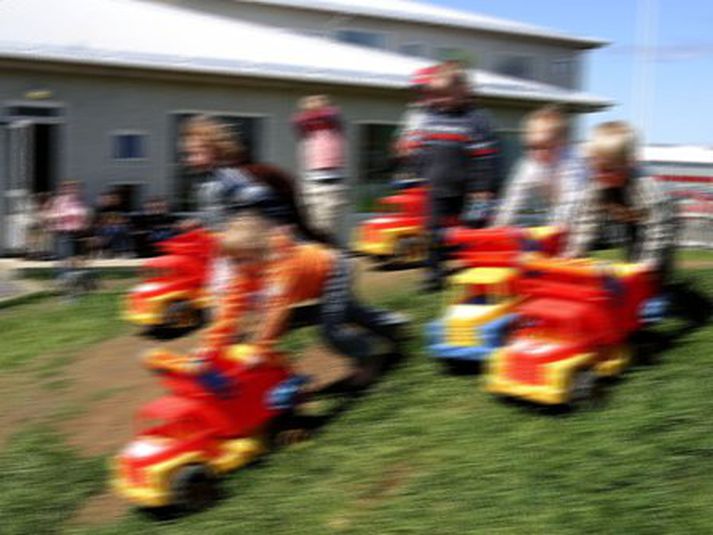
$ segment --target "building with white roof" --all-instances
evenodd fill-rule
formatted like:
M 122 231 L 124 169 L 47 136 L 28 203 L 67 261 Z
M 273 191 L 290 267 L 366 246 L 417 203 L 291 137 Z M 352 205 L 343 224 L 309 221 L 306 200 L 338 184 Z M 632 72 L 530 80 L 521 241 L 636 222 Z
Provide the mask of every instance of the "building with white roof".
M 403 0 L 366 1 L 190 0 L 5 0 L 0 3 L 0 122 L 0 160 L 7 163 L 0 170 L 1 217 L 10 222 L 29 193 L 53 190 L 62 178 L 83 180 L 89 200 L 109 186 L 120 186 L 131 209 L 149 195 L 165 195 L 178 203 L 190 200 L 190 186 L 181 166 L 176 140 L 181 121 L 199 112 L 220 116 L 238 128 L 253 156 L 296 169 L 295 141 L 288 122 L 300 96 L 326 91 L 343 110 L 350 142 L 349 175 L 355 182 L 379 176 L 390 135 L 410 97 L 408 85 L 412 72 L 450 54 L 473 61 L 473 78 L 482 104 L 492 112 L 508 150 L 515 151 L 519 121 L 530 108 L 556 101 L 579 113 L 608 107 L 609 101 L 582 91 L 579 81 L 583 54 L 602 43 L 520 23 Z M 22 239 L 8 239 L 7 225 L 3 245 Z
M 664 188 L 674 197 L 680 200 L 685 211 L 697 211 L 704 210 L 713 213 L 713 147 L 670 145 L 648 145 L 643 148 L 641 156 L 642 163 L 650 173 L 656 176 Z
M 679 242 L 682 246 L 693 247 L 713 248 L 713 147 L 674 145 L 649 145 L 642 148 L 641 161 L 650 174 L 655 176 L 668 195 L 677 201 L 682 222 L 679 234 Z

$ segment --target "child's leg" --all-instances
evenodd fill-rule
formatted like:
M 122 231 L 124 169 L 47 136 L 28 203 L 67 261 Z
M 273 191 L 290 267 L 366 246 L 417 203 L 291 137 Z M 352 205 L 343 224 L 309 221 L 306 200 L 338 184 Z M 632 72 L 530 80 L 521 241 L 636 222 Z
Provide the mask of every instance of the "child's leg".
M 339 351 L 357 360 L 363 360 L 370 356 L 375 344 L 373 334 L 393 342 L 397 341 L 399 328 L 406 322 L 402 316 L 374 307 L 364 305 L 355 298 L 352 291 L 351 261 L 344 257 L 340 257 L 335 267 L 334 273 L 327 283 L 323 297 L 322 312 L 322 330 L 327 341 Z
M 322 299 L 321 312 L 321 330 L 326 340 L 338 351 L 358 361 L 368 358 L 372 351 L 372 340 L 362 330 L 350 325 L 350 315 L 353 311 L 352 305 L 351 279 L 348 260 L 341 256 L 336 263 L 332 275 L 326 283 Z
M 429 236 L 429 252 L 427 262 L 428 278 L 428 282 L 434 285 L 434 289 L 442 284 L 443 273 L 442 264 L 445 259 L 444 246 L 444 229 L 447 219 L 450 217 L 459 215 L 462 208 L 463 198 L 453 197 L 446 197 L 444 198 L 432 197 L 429 200 L 429 209 L 427 229 Z

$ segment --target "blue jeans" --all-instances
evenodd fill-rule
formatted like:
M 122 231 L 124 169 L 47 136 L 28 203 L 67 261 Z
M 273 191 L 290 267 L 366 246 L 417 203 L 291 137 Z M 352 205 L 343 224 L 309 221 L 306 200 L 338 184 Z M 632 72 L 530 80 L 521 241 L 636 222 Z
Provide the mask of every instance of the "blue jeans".
M 78 254 L 78 233 L 72 232 L 59 231 L 55 233 L 55 252 L 57 259 L 56 277 L 60 277 L 69 271 L 69 267 L 65 262 Z

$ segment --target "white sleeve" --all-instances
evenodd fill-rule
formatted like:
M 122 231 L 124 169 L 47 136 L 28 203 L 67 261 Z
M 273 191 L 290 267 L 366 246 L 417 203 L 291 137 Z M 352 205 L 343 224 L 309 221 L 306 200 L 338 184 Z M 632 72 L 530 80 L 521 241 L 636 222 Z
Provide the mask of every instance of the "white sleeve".
M 529 194 L 532 190 L 532 184 L 533 176 L 532 167 L 526 158 L 522 158 L 517 164 L 509 179 L 505 194 L 498 210 L 493 226 L 505 226 L 512 225 L 516 218 L 517 214 L 523 207 Z

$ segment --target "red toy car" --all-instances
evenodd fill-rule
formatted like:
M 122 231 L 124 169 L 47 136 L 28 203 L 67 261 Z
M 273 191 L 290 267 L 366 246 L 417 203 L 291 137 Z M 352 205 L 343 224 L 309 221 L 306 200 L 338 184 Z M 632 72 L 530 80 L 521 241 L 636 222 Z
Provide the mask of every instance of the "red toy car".
M 396 265 L 407 265 L 419 263 L 425 260 L 427 252 L 427 242 L 425 230 L 427 193 L 426 187 L 419 181 L 405 187 L 399 192 L 379 200 L 379 215 L 364 222 L 356 229 L 352 247 L 355 252 L 374 258 L 383 264 Z
M 175 237 L 160 244 L 160 249 L 167 254 L 146 261 L 143 267 L 146 277 L 144 281 L 130 291 L 126 299 L 124 317 L 130 322 L 141 326 L 174 330 L 195 327 L 201 323 L 205 311 L 211 304 L 206 288 L 210 273 L 211 262 L 216 250 L 216 244 L 212 235 L 205 230 L 196 230 Z
M 522 398 L 542 404 L 577 404 L 592 397 L 597 377 L 613 376 L 623 372 L 629 361 L 628 339 L 642 324 L 642 311 L 653 294 L 653 284 L 649 272 L 641 266 L 630 264 L 616 264 L 603 268 L 589 260 L 575 260 L 537 259 L 526 266 L 527 277 L 520 282 L 520 290 L 527 300 L 514 310 L 518 316 L 514 330 L 504 346 L 493 355 L 487 381 L 487 390 L 493 393 Z
M 523 259 L 523 253 L 538 253 L 544 256 L 553 256 L 559 251 L 564 234 L 563 230 L 557 227 L 534 227 L 530 228 L 508 227 L 498 227 L 479 229 L 473 229 L 461 227 L 456 227 L 448 231 L 445 241 L 456 249 L 455 258 L 462 267 L 517 267 Z
M 185 367 L 191 363 L 191 358 L 158 351 L 149 356 L 148 366 L 161 374 L 163 382 L 170 394 L 147 405 L 137 415 L 139 426 L 136 438 L 121 451 L 114 461 L 112 482 L 115 490 L 134 504 L 151 508 L 175 505 L 191 510 L 204 508 L 212 500 L 218 475 L 245 466 L 267 450 L 267 432 L 272 422 L 295 405 L 300 384 L 276 355 L 256 365 L 252 360 L 255 355 L 251 346 L 233 346 L 222 355 L 220 371 L 226 383 L 224 390 L 216 392 L 198 375 L 186 372 Z

